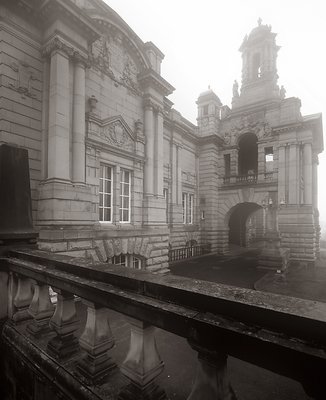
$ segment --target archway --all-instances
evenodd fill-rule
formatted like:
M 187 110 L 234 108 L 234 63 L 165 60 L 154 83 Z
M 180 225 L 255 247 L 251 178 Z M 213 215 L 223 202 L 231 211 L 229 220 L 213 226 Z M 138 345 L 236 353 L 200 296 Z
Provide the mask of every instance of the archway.
M 263 229 L 263 217 L 262 212 L 258 212 L 263 208 L 255 203 L 244 202 L 237 205 L 232 208 L 229 219 L 229 243 L 238 245 L 243 247 L 247 247 L 250 240 L 249 236 L 253 231 L 255 236 L 259 234 L 260 230 Z M 250 226 L 248 226 L 248 219 L 254 215 L 256 217 L 250 219 Z
M 238 165 L 238 171 L 239 175 L 245 176 L 249 175 L 256 174 L 258 169 L 258 153 L 257 138 L 255 134 L 251 133 L 246 133 L 240 138 L 239 142 Z

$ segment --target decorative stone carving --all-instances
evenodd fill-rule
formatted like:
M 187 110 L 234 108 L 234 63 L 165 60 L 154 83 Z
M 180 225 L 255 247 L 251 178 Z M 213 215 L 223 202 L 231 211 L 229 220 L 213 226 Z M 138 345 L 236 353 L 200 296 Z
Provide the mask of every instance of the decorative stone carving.
M 11 69 L 16 72 L 16 78 L 13 84 L 9 84 L 10 87 L 20 93 L 24 96 L 35 98 L 36 96 L 33 90 L 33 80 L 36 79 L 32 69 L 29 64 L 24 61 L 19 61 L 18 63 L 14 63 L 14 62 L 10 64 Z
M 122 34 L 118 32 L 113 36 L 106 34 L 93 43 L 90 57 L 91 65 L 105 74 L 118 83 L 126 87 L 137 94 L 141 93 L 138 85 L 137 78 L 139 71 L 135 62 L 127 50 Z
M 248 133 L 253 133 L 260 139 L 267 137 L 271 135 L 272 130 L 268 122 L 260 119 L 255 119 L 258 117 L 255 115 L 251 115 L 247 116 L 244 116 L 235 122 L 232 127 L 230 132 L 226 132 L 224 138 L 225 143 L 227 144 L 226 137 L 231 145 L 235 144 L 236 140 L 243 134 Z M 230 141 L 227 137 L 230 136 Z
M 94 141 L 99 142 L 99 145 L 103 144 L 107 144 L 114 147 L 130 152 L 134 152 L 135 148 L 135 143 L 137 139 L 135 134 L 121 116 L 112 117 L 104 120 L 100 120 L 97 115 L 92 112 L 88 114 L 87 130 L 87 134 L 88 138 Z
M 112 145 L 116 147 L 122 147 L 127 150 L 132 150 L 133 146 L 133 142 L 121 123 L 122 122 L 118 121 L 106 127 L 102 132 L 102 134 L 108 142 Z

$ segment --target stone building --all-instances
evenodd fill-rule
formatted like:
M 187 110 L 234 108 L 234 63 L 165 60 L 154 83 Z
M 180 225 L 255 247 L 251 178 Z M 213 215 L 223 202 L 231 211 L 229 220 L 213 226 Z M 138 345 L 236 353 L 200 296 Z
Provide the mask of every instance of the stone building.
M 168 271 L 168 249 L 194 245 L 210 245 L 211 251 L 228 252 L 230 243 L 246 246 L 252 245 L 269 230 L 279 231 L 282 246 L 290 249 L 290 258 L 314 261 L 318 255 L 319 227 L 317 204 L 317 173 L 318 155 L 323 149 L 321 114 L 304 116 L 300 112 L 300 99 L 286 98 L 284 87 L 278 88 L 276 60 L 278 47 L 270 27 L 260 23 L 245 39 L 240 48 L 243 60 L 241 91 L 235 81 L 233 88 L 232 109 L 222 103 L 210 88 L 198 97 L 198 127 L 183 118 L 167 97 L 175 90 L 161 75 L 161 64 L 165 55 L 151 42 L 144 43 L 120 17 L 101 0 L 4 1 L 0 4 L 0 72 L 1 76 L 0 119 L 0 143 L 8 143 L 28 149 L 33 203 L 33 218 L 38 231 L 40 248 L 60 253 L 160 272 Z

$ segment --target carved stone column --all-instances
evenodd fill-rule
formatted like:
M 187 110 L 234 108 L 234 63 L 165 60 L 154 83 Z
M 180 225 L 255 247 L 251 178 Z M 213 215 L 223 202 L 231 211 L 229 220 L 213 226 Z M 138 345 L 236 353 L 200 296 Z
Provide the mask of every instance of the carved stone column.
M 51 52 L 50 75 L 49 104 L 49 119 L 48 142 L 48 178 L 62 180 L 66 181 L 70 180 L 69 147 L 70 147 L 69 134 L 69 113 L 70 109 L 69 92 L 69 59 L 67 54 L 59 48 L 57 48 Z
M 74 78 L 73 101 L 73 117 L 72 140 L 72 181 L 75 183 L 85 183 L 85 66 L 83 62 L 77 59 L 74 66 Z
M 29 314 L 32 316 L 33 320 L 27 327 L 28 332 L 35 336 L 39 336 L 44 333 L 48 332 L 50 330 L 49 326 L 49 322 L 54 312 L 54 307 L 51 301 L 49 293 L 49 286 L 47 285 L 35 282 L 34 287 L 34 295 L 28 310 Z
M 312 182 L 313 178 L 312 173 L 312 147 L 311 143 L 305 143 L 304 145 L 303 152 L 304 164 L 303 162 L 304 170 L 304 204 L 312 204 L 313 187 Z
M 155 157 L 154 174 L 154 193 L 159 196 L 163 196 L 163 145 L 164 147 L 163 138 L 163 110 L 159 109 L 156 115 L 157 124 L 157 128 L 155 134 L 155 148 L 154 153 Z
M 318 155 L 316 154 L 315 153 L 313 157 L 312 172 L 312 197 L 313 205 L 314 209 L 318 209 Z
M 191 347 L 198 352 L 198 362 L 197 373 L 194 385 L 187 400 L 203 400 L 201 399 L 210 400 L 237 400 L 229 381 L 227 371 L 227 355 L 214 349 L 210 349 L 194 343 L 190 343 Z
M 144 176 L 145 186 L 144 184 L 146 194 L 153 194 L 154 192 L 154 143 L 155 143 L 154 138 L 154 129 L 153 108 L 149 103 L 145 104 L 145 109 L 144 128 L 146 141 L 145 148 L 145 156 L 146 156 L 144 172 L 145 172 Z
M 289 156 L 289 204 L 298 204 L 298 172 L 298 167 L 297 163 L 298 159 L 297 145 L 296 143 L 290 143 Z
M 80 345 L 86 352 L 86 356 L 78 364 L 78 368 L 82 374 L 92 382 L 92 383 L 100 381 L 107 376 L 116 365 L 109 356 L 108 352 L 114 345 L 114 341 L 110 327 L 108 317 L 108 311 L 109 310 L 91 302 L 85 301 L 84 302 L 87 307 L 87 319 L 84 331 L 79 340 Z
M 57 304 L 55 312 L 50 321 L 50 327 L 54 329 L 57 335 L 48 342 L 47 349 L 48 353 L 52 356 L 59 359 L 67 358 L 76 352 L 79 348 L 78 341 L 74 334 L 78 328 L 78 322 L 73 294 L 58 289 L 54 289 L 57 293 Z
M 121 367 L 121 372 L 132 382 L 119 394 L 119 399 L 128 400 L 132 399 L 137 400 L 143 399 L 150 400 L 157 400 L 166 399 L 166 394 L 155 382 L 156 378 L 160 375 L 163 370 L 164 366 L 157 349 L 154 332 L 156 328 L 141 321 L 132 319 L 128 319 L 131 324 L 131 334 L 129 351 L 125 360 Z
M 279 154 L 278 155 L 278 203 L 285 202 L 286 198 L 286 179 L 285 158 L 285 146 L 280 146 L 278 150 Z

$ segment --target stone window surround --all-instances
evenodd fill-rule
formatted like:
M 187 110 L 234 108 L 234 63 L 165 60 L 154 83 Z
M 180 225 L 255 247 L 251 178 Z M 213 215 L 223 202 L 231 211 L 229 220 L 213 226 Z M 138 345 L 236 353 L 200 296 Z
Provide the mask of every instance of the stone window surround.
M 143 259 L 132 254 L 127 253 L 127 254 L 122 253 L 118 255 L 114 255 L 112 258 L 108 259 L 108 262 L 117 265 L 125 266 L 134 269 L 138 269 L 138 270 L 142 269 L 143 265 L 144 265 L 144 261 Z
M 111 200 L 111 221 L 102 221 L 99 217 L 99 222 L 103 227 L 107 226 L 111 226 L 121 224 L 126 225 L 130 225 L 132 220 L 132 199 L 131 197 L 132 191 L 133 175 L 132 170 L 125 168 L 120 167 L 120 165 L 112 164 L 105 161 L 100 163 L 100 167 L 105 166 L 111 168 L 112 173 L 111 186 L 111 193 L 112 191 Z M 124 221 L 120 220 L 121 204 L 121 177 L 123 172 L 129 173 L 129 196 L 128 208 L 123 208 L 124 210 L 128 209 L 128 220 Z M 99 191 L 99 196 L 101 193 Z

